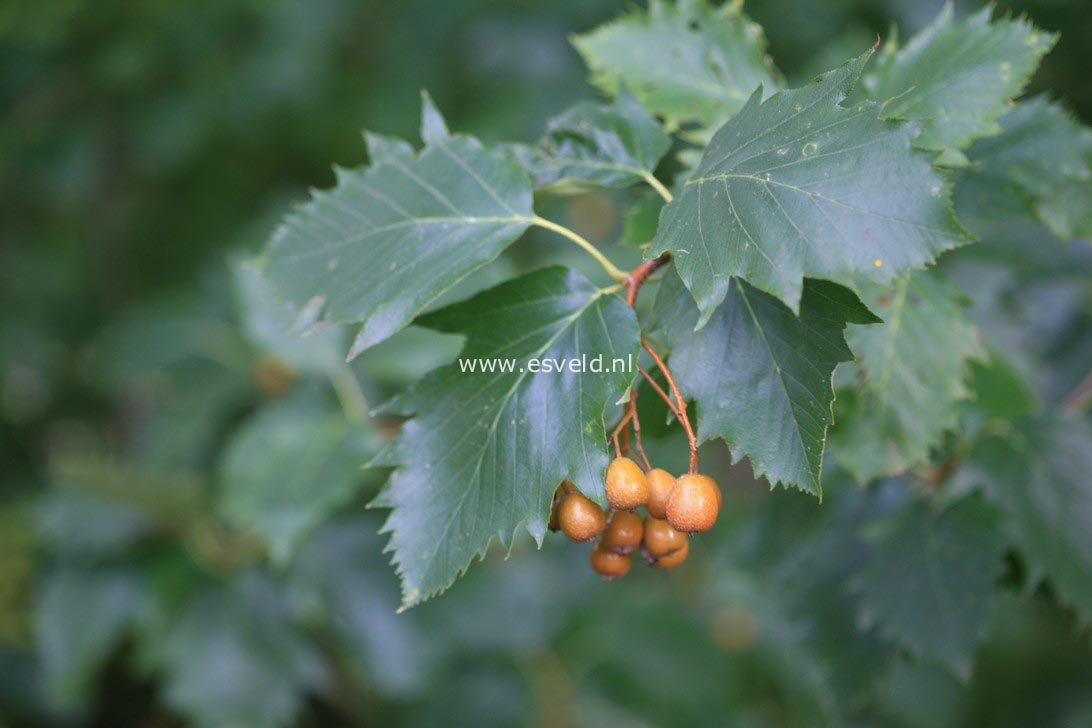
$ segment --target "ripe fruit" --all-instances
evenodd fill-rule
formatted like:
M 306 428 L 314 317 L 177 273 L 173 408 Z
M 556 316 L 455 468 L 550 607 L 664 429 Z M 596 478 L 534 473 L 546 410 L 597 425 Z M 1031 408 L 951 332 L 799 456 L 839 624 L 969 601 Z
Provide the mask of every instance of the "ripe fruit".
M 714 481 L 708 476 L 697 474 L 684 474 L 677 479 L 667 506 L 667 520 L 675 528 L 686 533 L 704 532 L 710 529 L 716 521 L 721 501 L 719 489 Z
M 687 558 L 689 547 L 689 541 L 684 541 L 680 547 L 654 558 L 652 564 L 655 568 L 666 569 L 672 568 L 683 562 Z
M 551 511 L 548 526 L 549 530 L 556 533 L 560 528 L 559 511 L 561 503 L 568 494 L 576 491 L 575 487 L 570 481 L 564 480 L 555 491 L 551 506 Z
M 600 546 L 591 551 L 591 564 L 593 569 L 607 580 L 623 576 L 629 571 L 633 556 L 615 553 Z
M 637 514 L 631 511 L 615 511 L 611 516 L 599 547 L 621 554 L 630 554 L 640 546 L 644 530 L 644 524 L 642 518 Z
M 578 492 L 574 492 L 565 496 L 558 509 L 558 518 L 561 529 L 568 538 L 575 541 L 587 541 L 593 539 L 603 532 L 606 525 L 606 517 L 604 512 L 597 504 Z
M 649 517 L 645 524 L 643 545 L 652 557 L 662 556 L 670 552 L 680 549 L 688 543 L 687 536 L 674 528 L 665 520 Z
M 666 517 L 667 504 L 676 481 L 675 477 L 663 469 L 656 468 L 649 471 L 646 476 L 649 489 L 649 495 L 646 507 L 649 515 L 658 519 L 662 519 Z
M 608 469 L 605 486 L 607 498 L 611 506 L 620 510 L 629 510 L 645 504 L 648 500 L 649 494 L 649 489 L 646 477 L 638 465 L 630 459 L 625 457 L 619 457 L 612 462 Z

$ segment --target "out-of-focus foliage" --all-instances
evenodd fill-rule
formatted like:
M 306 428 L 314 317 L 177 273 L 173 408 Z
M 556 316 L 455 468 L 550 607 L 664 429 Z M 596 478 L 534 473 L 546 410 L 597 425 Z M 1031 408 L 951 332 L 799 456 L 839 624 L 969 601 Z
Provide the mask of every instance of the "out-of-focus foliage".
M 354 166 L 366 157 L 359 128 L 413 137 L 421 88 L 428 88 L 453 125 L 491 142 L 551 137 L 544 120 L 597 93 L 567 36 L 588 33 L 632 5 L 614 0 L 538 3 L 342 0 L 199 3 L 13 0 L 0 15 L 0 409 L 0 725 L 603 725 L 1084 726 L 1092 720 L 1087 547 L 1090 528 L 1086 422 L 1038 418 L 1025 421 L 1014 441 L 996 423 L 1058 405 L 1079 388 L 1092 360 L 1092 252 L 1079 240 L 1065 247 L 1051 236 L 1088 235 L 1088 219 L 1066 217 L 1088 193 L 1088 141 L 1054 100 L 1025 101 L 999 121 L 1004 132 L 971 145 L 955 191 L 956 215 L 982 242 L 946 259 L 944 274 L 974 302 L 964 312 L 983 334 L 946 355 L 969 361 L 963 387 L 940 387 L 959 401 L 959 421 L 906 439 L 928 467 L 860 489 L 854 476 L 887 472 L 901 450 L 825 468 L 823 502 L 756 484 L 718 443 L 703 447 L 703 463 L 727 484 L 723 523 L 693 548 L 685 571 L 638 573 L 606 585 L 587 570 L 586 552 L 549 539 L 541 552 L 518 538 L 510 558 L 492 551 L 442 598 L 403 613 L 378 514 L 365 510 L 377 486 L 355 466 L 391 438 L 396 419 L 363 419 L 372 406 L 456 355 L 461 337 L 410 326 L 345 365 L 348 332 L 332 328 L 303 339 L 282 333 L 291 319 L 245 264 L 288 203 L 334 181 L 329 162 Z M 778 73 L 749 48 L 750 73 L 769 84 L 806 79 L 862 51 L 897 20 L 905 38 L 934 18 L 942 3 L 905 0 L 761 0 L 744 9 L 765 31 Z M 997 12 L 1027 10 L 1038 27 L 1063 34 L 1030 88 L 1060 100 L 1086 123 L 1092 116 L 1086 49 L 1092 41 L 1092 15 L 1081 0 L 1002 1 Z M 611 191 L 544 201 L 555 216 L 610 249 L 615 259 L 634 263 L 657 227 L 658 199 L 621 219 L 628 193 Z M 445 304 L 547 262 L 585 263 L 547 238 L 534 235 L 437 301 Z M 645 423 L 653 458 L 679 471 L 685 446 L 650 401 Z M 693 120 L 653 86 L 598 72 L 602 88 L 622 83 L 653 111 Z M 1056 158 L 1019 145 L 1027 128 L 1045 129 L 1082 151 Z M 907 613 L 899 596 L 908 583 L 920 585 L 935 614 Z M 956 566 L 937 579 L 913 557 L 920 549 Z M 1003 545 L 974 529 L 1003 516 L 1011 526 Z M 1045 188 L 1040 170 L 1065 164 L 1071 184 Z M 1013 453 L 1013 442 L 1057 455 L 1045 463 Z M 839 403 L 850 403 L 853 382 L 838 378 Z M 704 97 L 685 101 L 708 118 Z

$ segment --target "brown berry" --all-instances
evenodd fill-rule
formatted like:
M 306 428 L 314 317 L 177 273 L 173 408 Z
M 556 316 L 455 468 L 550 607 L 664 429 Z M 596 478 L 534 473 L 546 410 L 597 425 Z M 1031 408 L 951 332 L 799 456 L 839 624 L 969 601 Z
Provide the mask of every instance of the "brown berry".
M 710 529 L 715 522 L 719 511 L 721 498 L 718 487 L 711 477 L 698 474 L 684 474 L 677 479 L 667 507 L 667 519 L 673 527 L 686 533 L 704 532 Z
M 610 465 L 607 472 L 605 488 L 608 501 L 612 507 L 621 510 L 629 510 L 645 504 L 648 500 L 649 492 L 648 484 L 645 475 L 637 464 L 629 458 L 618 457 Z
M 610 518 L 599 547 L 621 554 L 630 554 L 641 545 L 644 528 L 643 519 L 637 514 L 631 511 L 614 511 Z
M 602 533 L 606 525 L 606 517 L 604 511 L 595 503 L 580 493 L 569 493 L 562 501 L 558 510 L 560 526 L 564 534 L 573 541 L 590 541 Z
M 675 477 L 663 469 L 655 468 L 647 473 L 646 478 L 649 488 L 649 495 L 646 507 L 649 515 L 658 519 L 662 519 L 666 517 L 667 504 L 676 481 Z
M 559 510 L 560 506 L 566 495 L 576 490 L 574 485 L 569 481 L 566 480 L 561 483 L 555 491 L 551 506 L 551 511 L 548 526 L 549 530 L 553 532 L 560 530 Z
M 605 549 L 600 546 L 591 551 L 591 563 L 593 570 L 608 580 L 623 576 L 630 570 L 633 556 L 620 554 Z
M 652 564 L 655 568 L 666 569 L 672 568 L 683 562 L 687 557 L 689 549 L 689 541 L 684 541 L 680 547 L 654 558 Z
M 688 539 L 685 534 L 675 529 L 665 520 L 649 517 L 645 523 L 643 544 L 646 551 L 654 558 L 659 557 L 682 548 L 688 545 Z

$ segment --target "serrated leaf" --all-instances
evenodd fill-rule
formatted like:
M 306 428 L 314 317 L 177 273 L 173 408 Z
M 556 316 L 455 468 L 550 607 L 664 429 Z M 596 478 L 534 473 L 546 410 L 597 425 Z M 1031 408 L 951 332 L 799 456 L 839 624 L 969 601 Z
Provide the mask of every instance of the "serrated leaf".
M 344 329 L 332 327 L 306 337 L 290 334 L 296 315 L 291 305 L 275 298 L 271 286 L 252 261 L 240 261 L 231 266 L 237 309 L 243 331 L 251 343 L 261 352 L 277 357 L 294 368 L 302 371 L 324 373 L 342 366 L 347 342 Z
M 703 0 L 682 0 L 677 4 L 652 0 L 647 11 L 637 10 L 572 41 L 592 71 L 592 82 L 609 94 L 614 94 L 623 83 L 648 110 L 665 118 L 672 127 L 684 122 L 697 122 L 705 126 L 715 125 L 735 113 L 758 86 L 776 87 L 776 81 L 766 56 L 765 39 L 761 29 L 741 13 L 738 2 L 718 8 Z
M 999 18 L 991 21 L 993 7 L 987 7 L 958 21 L 953 20 L 952 3 L 947 3 L 934 21 L 899 50 L 893 43 L 885 46 L 870 73 L 863 78 L 862 86 L 869 98 L 884 102 L 883 115 L 888 118 L 923 121 L 923 132 L 914 142 L 924 148 L 945 152 L 941 161 L 963 163 L 967 160 L 958 152 L 975 139 L 1001 132 L 996 120 L 1008 110 L 1010 101 L 1021 93 L 1024 85 L 1056 40 L 1056 35 L 1039 30 L 1025 18 Z
M 305 536 L 328 515 L 351 499 L 365 480 L 360 468 L 379 449 L 378 437 L 369 425 L 349 423 L 341 413 L 306 399 L 295 399 L 269 405 L 249 418 L 230 439 L 220 470 L 220 511 L 234 525 L 256 531 L 269 546 L 274 562 L 285 563 Z
M 358 354 L 404 327 L 428 305 L 476 269 L 494 259 L 532 223 L 532 188 L 524 170 L 501 154 L 486 148 L 472 136 L 448 135 L 434 107 L 428 101 L 423 117 L 424 149 L 410 160 L 398 145 L 383 144 L 369 167 L 352 170 L 337 170 L 338 184 L 333 190 L 314 193 L 312 200 L 286 219 L 270 241 L 262 262 L 263 271 L 279 296 L 299 309 L 302 323 L 362 323 L 350 355 Z
M 291 726 L 307 692 L 319 688 L 325 680 L 325 668 L 319 655 L 291 623 L 280 596 L 269 581 L 255 574 L 244 574 L 223 587 L 208 589 L 183 606 L 162 635 L 153 638 L 155 664 L 164 672 L 164 700 L 198 726 L 212 728 L 227 726 Z
M 959 403 L 970 395 L 966 383 L 970 361 L 984 359 L 986 355 L 977 329 L 964 308 L 959 290 L 934 270 L 918 272 L 897 281 L 892 291 L 869 285 L 864 300 L 885 322 L 880 326 L 851 329 L 846 338 L 857 357 L 861 381 L 852 410 L 832 434 L 832 447 L 839 461 L 863 482 L 882 475 L 894 475 L 928 459 L 930 449 L 938 444 L 943 434 L 957 428 Z
M 1082 125 L 1061 105 L 1041 96 L 1020 103 L 1000 121 L 1002 132 L 998 136 L 978 141 L 967 153 L 974 165 L 967 172 L 968 181 L 959 183 L 999 188 L 998 194 L 1015 193 L 1032 213 L 1057 236 L 1063 239 L 1092 236 L 1092 129 Z
M 840 105 L 857 79 L 870 54 L 864 54 L 803 88 L 780 92 L 763 102 L 756 93 L 743 110 L 717 131 L 692 177 L 661 215 L 660 228 L 646 257 L 653 258 L 671 249 L 675 263 L 702 312 L 702 325 L 728 293 L 730 277 L 739 276 L 798 310 L 805 276 L 823 278 L 852 287 L 862 277 L 885 283 L 911 269 L 931 262 L 938 253 L 966 242 L 965 235 L 951 213 L 945 180 L 931 165 L 928 154 L 912 148 L 914 125 L 877 119 L 878 106 L 867 101 L 850 109 Z
M 1048 578 L 1062 601 L 1074 607 L 1086 623 L 1092 620 L 1092 458 L 1092 428 L 1087 421 L 1075 417 L 1049 416 L 1025 422 L 1008 437 L 995 436 L 986 438 L 974 449 L 970 466 L 980 474 L 978 480 L 989 499 L 998 504 L 1004 513 L 1006 527 L 1016 546 L 1028 561 L 1034 581 L 1043 574 Z
M 528 150 L 523 158 L 536 188 L 554 192 L 577 192 L 596 187 L 622 187 L 631 185 L 648 178 L 671 145 L 671 140 L 659 123 L 624 88 L 620 88 L 613 104 L 609 106 L 586 102 L 580 103 L 548 122 L 546 133 L 537 146 Z
M 668 274 L 658 291 L 654 309 L 656 331 L 667 341 L 670 349 L 670 366 L 684 397 L 697 403 L 697 431 L 699 442 L 719 437 L 727 442 L 736 460 L 747 454 L 757 476 L 765 476 L 771 483 L 794 487 L 821 496 L 820 472 L 827 429 L 832 422 L 832 375 L 837 364 L 854 358 L 842 335 L 847 323 L 873 323 L 878 321 L 850 290 L 826 281 L 806 280 L 798 317 L 776 298 L 732 277 L 728 295 L 704 328 L 693 331 L 700 314 L 678 276 Z
M 406 423 L 395 440 L 374 462 L 397 467 L 376 504 L 393 509 L 383 529 L 391 533 L 390 550 L 402 581 L 404 605 L 411 606 L 447 588 L 498 535 L 506 545 L 522 525 L 541 543 L 553 492 L 562 479 L 572 480 L 583 492 L 603 502 L 602 478 L 608 459 L 603 420 L 604 406 L 617 400 L 632 380 L 633 373 L 610 370 L 613 358 L 636 357 L 640 337 L 634 313 L 620 298 L 598 289 L 577 273 L 553 266 L 503 284 L 466 301 L 422 317 L 420 325 L 468 336 L 462 359 L 497 358 L 513 360 L 513 372 L 463 373 L 457 363 L 436 371 L 384 407 L 385 411 L 417 415 Z M 529 359 L 593 358 L 601 353 L 608 372 L 533 373 L 525 369 Z
M 929 504 L 918 500 L 906 506 L 888 520 L 870 526 L 867 539 L 872 549 L 854 581 L 854 591 L 859 595 L 858 614 L 860 623 L 898 642 L 920 658 L 941 663 L 965 681 L 969 678 L 974 649 L 983 635 L 994 601 L 995 583 L 1002 569 L 1002 555 L 1006 545 L 997 514 L 977 497 L 961 499 L 937 514 Z

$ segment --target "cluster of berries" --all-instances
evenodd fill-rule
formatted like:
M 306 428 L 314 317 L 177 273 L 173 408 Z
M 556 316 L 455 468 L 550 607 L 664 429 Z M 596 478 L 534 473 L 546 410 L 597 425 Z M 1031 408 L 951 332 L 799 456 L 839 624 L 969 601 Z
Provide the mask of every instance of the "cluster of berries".
M 579 492 L 572 483 L 564 481 L 555 494 L 550 524 L 551 531 L 561 530 L 570 540 L 582 542 L 600 539 L 591 554 L 592 568 L 607 580 L 625 575 L 631 567 L 633 553 L 639 549 L 646 563 L 657 568 L 671 568 L 686 560 L 689 548 L 688 535 L 709 530 L 715 522 L 721 505 L 721 491 L 712 478 L 698 474 L 685 474 L 676 478 L 658 467 L 645 473 L 631 458 L 618 457 L 611 463 L 606 476 L 605 490 L 610 509 L 606 512 L 594 502 Z M 648 514 L 644 518 L 634 510 L 643 506 Z

